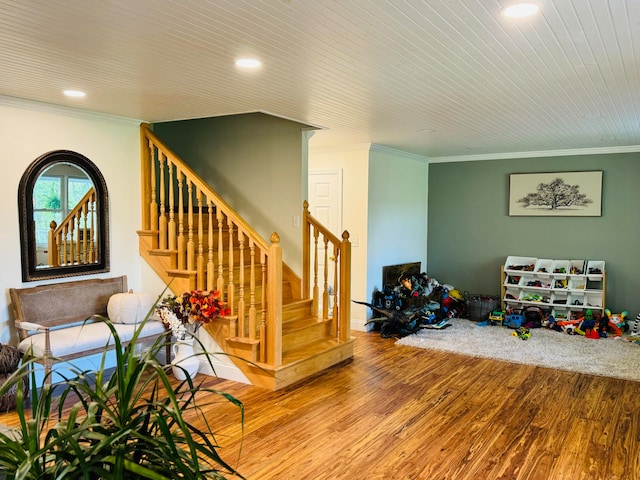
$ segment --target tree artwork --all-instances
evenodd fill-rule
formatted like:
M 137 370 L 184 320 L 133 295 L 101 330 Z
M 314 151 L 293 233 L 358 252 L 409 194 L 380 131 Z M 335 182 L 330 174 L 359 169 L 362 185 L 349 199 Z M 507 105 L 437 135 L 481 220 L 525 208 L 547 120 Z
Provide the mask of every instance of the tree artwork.
M 547 207 L 551 210 L 555 210 L 568 207 L 584 207 L 594 202 L 591 199 L 587 198 L 586 194 L 580 193 L 580 189 L 579 185 L 569 185 L 561 178 L 556 178 L 548 183 L 538 183 L 535 193 L 530 193 L 516 201 L 524 207 L 535 206 Z

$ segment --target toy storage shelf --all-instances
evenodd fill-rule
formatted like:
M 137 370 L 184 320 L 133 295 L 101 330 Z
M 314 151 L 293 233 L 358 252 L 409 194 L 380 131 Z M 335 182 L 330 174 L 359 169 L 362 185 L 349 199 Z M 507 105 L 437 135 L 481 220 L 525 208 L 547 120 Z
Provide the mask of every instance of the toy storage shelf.
M 559 260 L 530 257 L 509 256 L 501 268 L 501 308 L 521 309 L 530 305 L 535 305 L 547 310 L 557 318 L 581 317 L 588 308 L 601 315 L 605 308 L 606 290 L 605 261 L 581 260 Z

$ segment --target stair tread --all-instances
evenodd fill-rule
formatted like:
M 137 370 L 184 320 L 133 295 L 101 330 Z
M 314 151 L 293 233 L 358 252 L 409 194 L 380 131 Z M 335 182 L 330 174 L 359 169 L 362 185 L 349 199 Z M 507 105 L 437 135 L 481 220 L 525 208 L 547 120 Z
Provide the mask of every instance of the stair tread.
M 294 348 L 284 353 L 283 354 L 282 366 L 286 366 L 302 360 L 306 360 L 312 356 L 321 354 L 329 350 L 340 347 L 355 340 L 353 337 L 346 342 L 343 342 L 335 338 L 331 338 L 319 340 L 312 343 L 307 344 L 303 346 Z

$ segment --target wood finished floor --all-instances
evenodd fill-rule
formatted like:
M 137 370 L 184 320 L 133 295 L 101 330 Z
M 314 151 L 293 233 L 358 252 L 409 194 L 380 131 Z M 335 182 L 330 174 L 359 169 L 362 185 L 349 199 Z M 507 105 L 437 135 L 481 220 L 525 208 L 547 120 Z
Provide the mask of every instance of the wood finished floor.
M 513 480 L 520 479 L 559 480 L 595 479 L 604 480 L 640 479 L 640 383 L 398 346 L 393 339 L 383 339 L 376 333 L 353 333 L 357 337 L 354 359 L 298 384 L 276 392 L 200 375 L 206 385 L 232 394 L 245 404 L 244 438 L 237 409 L 220 400 L 208 407 L 207 418 L 215 427 L 222 457 L 252 480 L 397 479 Z M 14 424 L 13 414 L 0 414 L 0 423 Z

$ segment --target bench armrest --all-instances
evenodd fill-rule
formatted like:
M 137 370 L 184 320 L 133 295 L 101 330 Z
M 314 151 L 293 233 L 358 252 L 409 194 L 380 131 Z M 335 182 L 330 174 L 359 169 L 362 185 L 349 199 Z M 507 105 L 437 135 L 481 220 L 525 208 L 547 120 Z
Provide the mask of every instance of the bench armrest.
M 48 332 L 51 328 L 36 323 L 23 321 L 16 321 L 15 324 L 16 328 L 27 331 L 35 331 Z

